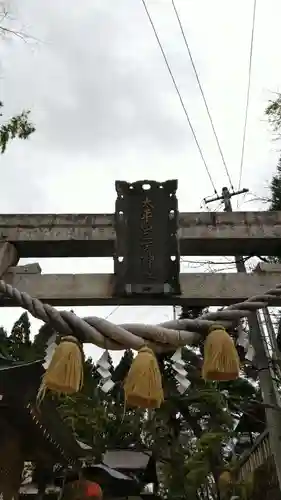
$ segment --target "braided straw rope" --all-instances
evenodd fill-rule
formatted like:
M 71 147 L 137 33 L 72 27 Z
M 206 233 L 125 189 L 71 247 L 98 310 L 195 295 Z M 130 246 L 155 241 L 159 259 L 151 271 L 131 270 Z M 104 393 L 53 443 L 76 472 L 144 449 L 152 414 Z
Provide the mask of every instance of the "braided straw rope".
M 147 345 L 156 351 L 173 350 L 184 345 L 198 343 L 199 335 L 206 334 L 210 326 L 217 322 L 225 327 L 229 327 L 244 317 L 248 317 L 255 311 L 271 304 L 274 299 L 281 297 L 281 284 L 262 295 L 255 296 L 243 302 L 231 305 L 222 311 L 209 312 L 195 320 L 189 319 L 175 320 L 162 323 L 158 325 L 128 324 L 116 325 L 107 320 L 96 317 L 86 317 L 82 319 L 71 312 L 65 311 L 58 311 L 53 307 L 47 304 L 43 304 L 40 300 L 31 297 L 26 293 L 19 291 L 0 279 L 0 293 L 11 298 L 20 306 L 26 310 L 34 317 L 52 325 L 57 332 L 66 335 L 72 335 L 84 342 L 93 343 L 99 347 L 114 350 L 122 350 L 128 348 L 139 350 L 142 346 Z

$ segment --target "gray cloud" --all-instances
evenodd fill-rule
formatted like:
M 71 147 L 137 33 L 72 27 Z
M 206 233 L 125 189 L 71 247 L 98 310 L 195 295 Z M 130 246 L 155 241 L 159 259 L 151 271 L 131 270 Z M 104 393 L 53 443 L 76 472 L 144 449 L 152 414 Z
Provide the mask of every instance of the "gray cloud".
M 74 12 L 71 8 L 75 3 L 64 0 L 53 6 L 41 2 L 40 10 L 35 0 L 27 1 L 31 27 L 28 31 L 44 41 L 33 46 L 21 47 L 21 52 L 26 51 L 24 62 L 18 66 L 16 70 L 21 81 L 26 102 L 33 105 L 40 141 L 52 144 L 52 148 L 89 151 L 101 152 L 109 148 L 121 147 L 130 141 L 139 147 L 157 143 L 165 149 L 173 150 L 189 138 L 189 134 L 185 119 L 151 29 L 140 2 L 124 1 L 115 6 L 110 2 L 98 2 L 78 4 Z M 176 67 L 180 62 L 181 52 L 171 54 Z M 167 49 L 171 50 L 173 40 L 171 36 Z M 191 76 L 188 70 L 187 81 L 183 82 L 186 87 Z M 8 92 L 15 93 L 17 89 L 9 88 Z M 19 16 L 24 15 L 24 10 L 19 9 Z M 7 61 L 6 66 L 12 65 L 13 61 Z
M 11 8 L 23 29 L 42 41 L 25 44 L 19 41 L 2 44 L 0 48 L 3 78 L 0 82 L 1 94 L 9 112 L 17 112 L 23 107 L 30 108 L 37 127 L 36 133 L 24 151 L 30 155 L 28 168 L 35 176 L 39 164 L 41 182 L 53 175 L 61 168 L 66 172 L 70 162 L 74 181 L 76 165 L 84 164 L 84 172 L 89 175 L 92 163 L 99 162 L 100 168 L 105 164 L 114 177 L 121 164 L 123 176 L 140 177 L 140 165 L 147 162 L 147 170 L 151 172 L 151 165 L 175 175 L 174 164 L 177 177 L 186 179 L 188 168 L 192 169 L 192 186 L 197 188 L 200 175 L 205 183 L 209 182 L 155 39 L 140 0 L 85 0 L 81 3 L 71 0 L 61 0 L 55 3 L 39 2 L 35 0 L 11 0 Z M 240 152 L 247 70 L 251 6 L 239 0 L 231 10 L 220 0 L 213 5 L 204 0 L 198 2 L 177 0 L 184 24 L 203 83 L 224 150 L 236 178 Z M 188 57 L 171 9 L 170 0 L 147 0 L 148 4 L 185 100 L 194 126 L 214 177 L 225 184 L 225 175 L 194 78 Z M 257 29 L 264 18 L 270 27 L 277 21 L 266 7 L 261 4 L 257 17 L 256 54 L 254 59 L 251 104 L 255 111 L 255 117 L 250 108 L 247 158 L 252 157 L 247 166 L 248 180 L 254 182 L 250 171 L 265 162 L 263 158 L 269 156 L 265 127 L 257 124 L 266 103 L 260 96 L 262 85 L 268 87 L 279 78 L 274 62 L 277 52 L 273 44 L 272 28 L 266 35 Z M 12 157 L 10 153 L 3 160 L 9 170 L 16 172 Z M 132 163 L 136 158 L 137 164 L 134 170 Z M 272 0 L 278 8 L 278 0 Z
M 37 130 L 29 142 L 15 142 L 1 159 L 1 212 L 101 212 L 114 210 L 114 179 L 119 178 L 134 180 L 147 177 L 163 180 L 173 177 L 179 178 L 178 196 L 181 211 L 199 210 L 201 199 L 212 193 L 210 183 L 181 109 L 140 0 L 60 0 L 54 2 L 45 0 L 9 0 L 16 25 L 40 40 L 31 40 L 26 44 L 18 40 L 0 40 L 0 92 L 7 114 L 17 113 L 23 108 L 30 108 Z M 187 34 L 232 175 L 238 180 L 245 97 L 252 2 L 216 0 L 177 0 Z M 281 11 L 280 0 L 259 3 L 253 65 L 253 76 L 243 181 L 243 185 L 258 193 L 275 168 L 278 153 L 261 119 L 266 101 L 260 89 L 278 90 L 280 85 L 279 48 L 277 36 Z M 187 106 L 218 190 L 227 182 L 186 51 L 172 13 L 170 0 L 147 0 L 158 30 Z M 117 322 L 136 321 L 158 322 L 166 318 L 158 312 L 121 308 L 112 319 Z M 101 272 L 100 261 L 90 261 L 82 268 L 73 262 L 67 262 L 69 272 Z M 52 272 L 65 270 L 66 263 L 41 263 L 43 270 Z M 7 315 L 1 310 L 3 321 L 11 325 L 17 312 L 10 310 Z M 77 313 L 105 315 L 103 307 Z M 253 209 L 255 205 L 248 203 L 240 208 Z

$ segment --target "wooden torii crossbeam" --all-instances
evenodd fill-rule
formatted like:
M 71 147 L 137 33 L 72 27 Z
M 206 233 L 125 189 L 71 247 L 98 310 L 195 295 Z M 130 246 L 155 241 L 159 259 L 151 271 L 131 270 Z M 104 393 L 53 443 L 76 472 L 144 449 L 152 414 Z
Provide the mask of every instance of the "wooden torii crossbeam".
M 119 297 L 113 294 L 115 276 L 111 274 L 41 274 L 40 264 L 29 264 L 29 265 L 10 268 L 9 272 L 3 276 L 4 281 L 20 291 L 27 293 L 31 296 L 54 306 L 85 306 L 108 305 L 183 305 L 203 307 L 208 306 L 224 306 L 243 301 L 252 296 L 262 294 L 275 286 L 276 282 L 281 281 L 281 266 L 267 267 L 266 272 L 249 274 L 221 273 L 214 274 L 210 273 L 186 273 L 180 275 L 180 281 L 182 294 L 177 296 L 149 296 L 151 295 Z M 8 307 L 17 305 L 13 300 L 6 297 L 0 297 L 0 306 Z M 280 305 L 277 301 L 271 305 Z
M 8 241 L 15 244 L 21 257 L 113 257 L 114 247 L 116 235 L 114 227 L 114 214 L 6 214 L 0 216 L 0 241 Z M 281 223 L 281 212 L 195 212 L 193 213 L 179 213 L 179 221 L 178 235 L 181 255 L 214 256 L 231 255 L 277 255 L 280 251 Z

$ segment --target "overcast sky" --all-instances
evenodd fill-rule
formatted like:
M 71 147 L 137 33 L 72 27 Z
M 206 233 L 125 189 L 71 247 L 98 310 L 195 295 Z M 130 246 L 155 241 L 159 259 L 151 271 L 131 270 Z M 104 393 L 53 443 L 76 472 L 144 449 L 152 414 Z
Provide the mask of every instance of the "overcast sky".
M 2 38 L 0 47 L 1 97 L 5 105 L 5 117 L 29 108 L 37 130 L 29 141 L 15 141 L 1 160 L 1 190 L 0 209 L 1 213 L 113 212 L 115 199 L 114 179 L 133 180 L 152 178 L 160 181 L 177 177 L 179 181 L 178 197 L 180 211 L 199 211 L 203 198 L 214 193 L 145 12 L 141 0 L 59 0 L 52 2 L 33 0 L 10 0 L 8 6 L 12 19 L 5 26 L 18 29 L 35 38 L 26 43 L 16 38 Z M 253 0 L 176 0 L 177 5 L 231 175 L 234 186 L 238 184 L 246 94 L 253 5 Z M 248 128 L 242 184 L 256 195 L 264 195 L 278 159 L 278 148 L 264 116 L 265 105 L 281 87 L 280 52 L 279 36 L 281 12 L 281 0 L 258 0 L 256 18 Z M 216 145 L 170 0 L 147 0 L 147 4 L 168 58 L 211 172 L 217 191 L 229 184 Z M 39 261 L 44 272 L 112 272 L 111 260 L 95 262 L 84 260 L 74 264 L 72 260 L 56 261 Z M 111 318 L 114 322 L 135 321 L 156 323 L 171 317 L 171 308 L 130 308 L 120 307 Z M 1 322 L 9 329 L 21 310 L 1 310 Z M 77 308 L 77 314 L 106 316 L 113 308 Z M 240 198 L 240 209 L 247 210 L 263 208 L 259 202 L 251 202 L 252 195 Z M 39 322 L 33 322 L 33 330 L 37 328 Z

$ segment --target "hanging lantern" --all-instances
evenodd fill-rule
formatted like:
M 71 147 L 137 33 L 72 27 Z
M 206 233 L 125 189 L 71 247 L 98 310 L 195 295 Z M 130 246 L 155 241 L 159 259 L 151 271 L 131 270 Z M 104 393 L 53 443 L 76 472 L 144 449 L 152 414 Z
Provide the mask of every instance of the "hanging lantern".
M 103 496 L 102 490 L 99 484 L 95 482 L 89 481 L 84 479 L 80 479 L 67 483 L 64 488 L 63 492 L 62 499 L 75 500 L 86 500 L 91 498 L 97 500 L 101 500 Z
M 91 498 L 102 499 L 102 490 L 99 484 L 94 482 L 86 481 L 85 482 L 85 495 L 87 498 Z

